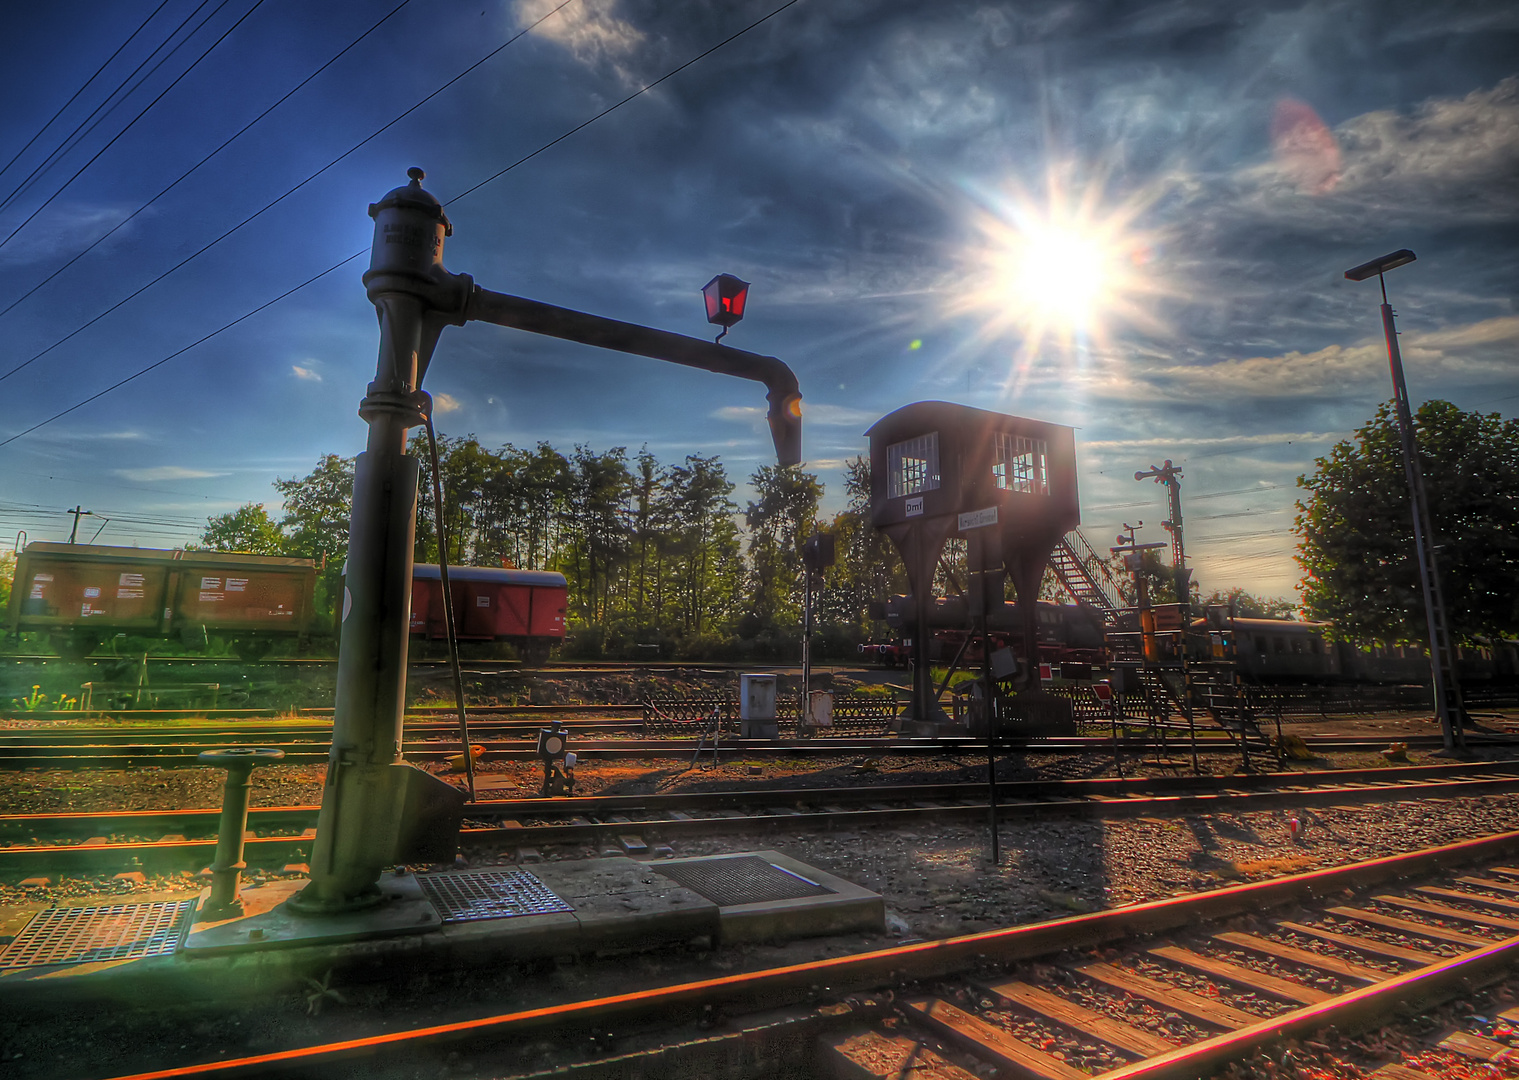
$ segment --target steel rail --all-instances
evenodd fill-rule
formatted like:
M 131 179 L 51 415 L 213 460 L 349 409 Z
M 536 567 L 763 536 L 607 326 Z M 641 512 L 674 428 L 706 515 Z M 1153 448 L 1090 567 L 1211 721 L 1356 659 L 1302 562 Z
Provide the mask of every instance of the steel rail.
M 468 805 L 468 818 L 593 816 L 632 810 L 708 810 L 765 805 L 898 801 L 906 802 L 978 796 L 987 788 L 984 781 L 973 779 L 932 784 L 856 784 L 849 787 L 754 787 L 723 791 L 657 791 L 647 794 L 591 794 L 513 799 L 485 799 Z M 1110 797 L 1266 788 L 1286 790 L 1371 782 L 1380 785 L 1519 772 L 1519 758 L 1512 761 L 1473 761 L 1432 766 L 1394 766 L 1371 769 L 1328 769 L 1315 772 L 1235 773 L 1222 776 L 1089 776 L 1085 778 L 997 781 L 998 798 L 1021 799 L 1088 794 Z M 52 835 L 112 835 L 152 828 L 176 832 L 199 829 L 210 834 L 216 830 L 220 809 L 83 811 L 54 814 L 0 814 L 0 839 L 42 832 Z M 316 822 L 317 806 L 303 807 L 256 807 L 248 811 L 249 828 L 306 828 Z
M 667 840 L 768 830 L 853 830 L 983 819 L 988 806 L 978 798 L 966 798 L 955 804 L 885 807 L 875 804 L 858 809 L 828 807 L 810 812 L 778 807 L 782 800 L 769 796 L 765 811 L 734 817 L 674 816 L 641 820 L 585 820 L 568 823 L 526 824 L 515 818 L 503 825 L 465 827 L 459 834 L 461 849 L 538 847 L 559 844 L 612 841 L 631 835 Z M 1101 819 L 1247 812 L 1286 807 L 1296 809 L 1357 803 L 1468 797 L 1519 790 L 1519 774 L 1506 776 L 1424 780 L 1387 784 L 1170 794 L 1098 794 L 998 799 L 1003 820 L 1024 821 L 1055 817 Z M 215 839 L 177 839 L 152 842 L 101 842 L 77 844 L 14 844 L 0 848 L 0 873 L 38 875 L 50 872 L 85 872 L 127 867 L 156 871 L 199 867 L 215 852 Z M 251 865 L 282 865 L 306 859 L 315 830 L 305 827 L 299 835 L 251 837 L 245 840 L 245 857 Z M 282 808 L 279 813 L 289 815 L 282 827 L 293 830 L 311 819 L 295 817 L 311 808 Z M 521 809 L 520 801 L 485 810 L 502 814 Z
M 985 755 L 986 742 L 969 739 L 926 740 L 837 736 L 785 742 L 723 738 L 720 753 L 730 759 L 787 757 L 955 755 Z M 197 764 L 197 755 L 207 744 L 137 745 L 100 747 L 0 745 L 0 771 L 34 768 L 101 768 L 130 769 L 144 766 L 183 767 Z M 688 736 L 657 739 L 634 738 L 576 742 L 575 749 L 582 762 L 599 759 L 658 758 L 690 759 L 700 740 Z M 1000 753 L 1111 753 L 1116 745 L 1110 736 L 1071 736 L 1045 739 L 1010 740 L 997 744 Z M 326 765 L 329 754 L 323 745 L 262 741 L 258 744 L 286 750 L 282 765 Z M 1375 751 L 1386 747 L 1389 738 L 1304 738 L 1307 747 L 1325 751 Z M 420 763 L 445 762 L 458 755 L 457 744 L 449 746 L 439 741 L 407 741 L 403 749 L 408 759 Z M 492 760 L 537 761 L 536 753 L 527 740 L 478 740 Z M 1238 756 L 1238 744 L 1224 734 L 1206 735 L 1199 731 L 1198 752 Z M 1157 752 L 1154 741 L 1132 738 L 1118 740 L 1118 750 L 1132 756 Z M 1467 737 L 1469 747 L 1519 747 L 1517 736 Z M 1397 739 L 1412 749 L 1439 747 L 1439 737 L 1403 736 Z M 1174 755 L 1190 750 L 1190 744 L 1171 744 L 1166 750 Z
M 473 1019 L 219 1061 L 130 1074 L 114 1080 L 168 1080 L 185 1077 L 242 1078 L 284 1074 L 317 1075 L 338 1064 L 411 1050 L 433 1050 L 451 1045 L 514 1041 L 558 1031 L 607 1030 L 608 1025 L 654 1020 L 673 1025 L 705 1008 L 757 1009 L 955 975 L 986 961 L 1023 961 L 1067 950 L 1108 945 L 1135 937 L 1178 930 L 1199 922 L 1258 912 L 1337 892 L 1430 873 L 1459 864 L 1503 857 L 1519 849 L 1519 832 L 1510 832 L 1339 867 L 1049 921 L 815 961 L 558 1004 Z M 1189 1047 L 1167 1056 L 1166 1071 L 1136 1072 L 1145 1062 L 1104 1074 L 1102 1080 L 1178 1080 L 1206 1073 L 1210 1061 L 1228 1060 L 1282 1033 L 1375 1020 L 1398 1002 L 1436 998 L 1462 989 L 1506 967 L 1519 950 L 1519 939 L 1511 939 L 1252 1026 L 1248 1032 L 1206 1041 L 1195 1062 L 1179 1060 Z
M 660 792 L 644 794 L 482 799 L 468 806 L 467 819 L 592 817 L 627 811 L 695 811 L 761 806 L 958 799 L 983 793 L 986 783 L 976 780 L 913 784 L 860 784 L 847 787 L 758 787 L 721 791 Z M 1089 795 L 1115 797 L 1260 789 L 1289 790 L 1371 782 L 1378 785 L 1519 772 L 1519 760 L 1321 771 L 1146 777 L 1097 777 L 1043 780 L 999 780 L 998 798 L 1041 799 Z M 219 808 L 132 810 L 0 815 L 0 842 L 10 837 L 45 835 L 52 839 L 76 836 L 202 832 L 210 836 L 219 827 Z M 251 831 L 310 827 L 316 823 L 317 805 L 251 808 L 247 821 Z

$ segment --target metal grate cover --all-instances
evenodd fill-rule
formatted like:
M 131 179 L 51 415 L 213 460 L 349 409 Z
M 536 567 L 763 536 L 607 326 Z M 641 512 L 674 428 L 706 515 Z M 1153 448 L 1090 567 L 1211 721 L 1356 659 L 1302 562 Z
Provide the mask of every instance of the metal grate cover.
M 523 870 L 419 875 L 417 880 L 446 923 L 568 912 L 574 908 L 554 893 L 530 872 Z
M 177 951 L 196 901 L 184 900 L 94 907 L 53 908 L 39 912 L 0 954 L 0 969 L 135 959 L 171 954 Z
M 660 873 L 721 907 L 804 898 L 832 894 L 831 890 L 773 864 L 758 856 L 737 856 L 651 867 Z

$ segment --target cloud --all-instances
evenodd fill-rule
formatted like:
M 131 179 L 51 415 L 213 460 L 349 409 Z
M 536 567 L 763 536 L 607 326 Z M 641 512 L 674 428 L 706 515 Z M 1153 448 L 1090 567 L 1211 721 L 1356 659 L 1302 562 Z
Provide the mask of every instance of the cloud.
M 822 426 L 854 427 L 862 430 L 875 422 L 880 414 L 870 411 L 828 404 L 807 405 L 804 399 L 803 408 L 804 423 Z
M 1116 360 L 1087 376 L 1086 392 L 1095 399 L 1129 403 L 1161 401 L 1213 402 L 1239 400 L 1320 398 L 1332 394 L 1385 394 L 1388 390 L 1386 345 L 1380 336 L 1349 345 L 1334 344 L 1309 351 L 1296 350 L 1209 363 L 1185 363 L 1175 358 L 1158 357 L 1142 362 Z M 1457 378 L 1498 380 L 1513 373 L 1512 343 L 1519 341 L 1519 316 L 1504 316 L 1427 331 L 1408 331 L 1399 335 L 1404 365 L 1426 383 Z
M 759 407 L 737 406 L 728 406 L 717 409 L 710 414 L 710 418 L 733 422 L 751 422 L 764 419 L 766 415 L 766 410 Z
M 305 381 L 322 382 L 322 376 L 312 368 L 298 365 L 292 365 L 291 370 L 293 375 L 300 380 Z
M 461 402 L 451 395 L 442 392 L 433 394 L 433 411 L 438 414 L 444 414 L 457 411 L 462 407 Z
M 610 61 L 623 78 L 628 75 L 617 62 L 643 42 L 646 35 L 630 23 L 618 18 L 612 11 L 614 4 L 605 1 L 573 3 L 554 14 L 549 14 L 560 5 L 560 0 L 515 0 L 515 15 L 519 26 L 531 26 L 540 19 L 545 20 L 533 29 L 533 34 L 564 46 L 575 59 L 591 67 Z
M 1328 220 L 1377 221 L 1386 226 L 1385 215 L 1428 220 L 1512 220 L 1514 214 L 1513 177 L 1519 174 L 1519 76 L 1509 76 L 1490 89 L 1474 91 L 1461 99 L 1431 98 L 1408 114 L 1387 110 L 1367 112 L 1345 121 L 1332 132 L 1314 132 L 1325 145 L 1338 144 L 1333 167 L 1315 158 L 1314 167 L 1324 171 L 1321 183 L 1304 187 L 1303 161 L 1291 155 L 1240 169 L 1226 184 L 1225 213 L 1248 212 L 1260 218 L 1298 218 L 1302 224 Z M 1205 201 L 1213 189 L 1205 184 L 1196 192 Z
M 27 225 L 15 242 L 0 250 L 0 266 L 22 266 L 74 255 L 123 221 L 129 212 L 120 208 L 74 204 L 54 204 Z M 8 234 L 19 222 L 9 215 L 0 227 Z M 133 230 L 129 227 L 117 234 L 116 239 L 127 237 Z M 108 241 L 106 250 L 113 246 Z
M 226 476 L 231 473 L 195 469 L 178 466 L 160 466 L 156 467 L 113 470 L 114 474 L 135 482 L 148 482 L 169 480 L 198 479 Z

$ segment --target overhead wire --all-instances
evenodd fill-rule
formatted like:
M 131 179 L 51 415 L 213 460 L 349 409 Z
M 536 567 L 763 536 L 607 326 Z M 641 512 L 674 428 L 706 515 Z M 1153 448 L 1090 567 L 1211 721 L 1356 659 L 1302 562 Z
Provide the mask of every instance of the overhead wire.
M 409 4 L 411 0 L 402 1 L 351 42 L 268 107 L 122 220 L 1 310 L 0 316 L 4 316 L 140 215 L 299 91 L 320 75 Z
M 246 226 L 326 172 L 466 76 L 546 20 L 576 0 L 564 0 L 558 6 L 449 80 L 416 103 L 329 162 L 191 254 L 44 349 L 0 375 L 1 382 L 23 369 L 129 302 Z M 362 254 L 362 250 L 342 261 L 350 261 Z
M 108 150 L 185 78 L 213 51 L 260 7 L 266 0 L 256 0 L 250 8 L 218 37 L 183 71 L 70 177 L 5 237 L 0 242 L 1 249 L 54 201 L 75 180 Z M 218 13 L 231 0 L 225 0 L 202 22 L 201 27 Z
M 152 21 L 167 4 L 170 0 L 161 0 L 158 6 L 148 16 L 69 98 L 38 130 L 16 153 L 10 160 L 0 167 L 0 176 L 4 175 L 47 130 L 114 61 L 120 54 Z
M 304 281 L 232 320 L 169 355 L 142 368 L 128 376 L 76 403 L 0 441 L 0 447 L 6 446 L 38 429 L 59 419 L 133 381 L 184 353 L 228 330 L 309 285 L 335 271 L 344 265 L 364 255 L 368 249 L 363 248 L 342 259 Z M 799 0 L 785 0 L 785 2 L 712 47 L 707 49 L 697 56 L 685 62 L 621 100 L 598 113 L 589 120 L 577 125 L 564 134 L 555 138 L 534 152 L 524 156 L 480 183 L 474 185 L 458 195 L 454 196 L 452 201 L 456 201 L 472 193 L 487 184 L 562 141 L 569 136 L 583 129 L 590 124 L 614 111 L 641 94 L 659 85 L 671 77 L 747 33 L 781 12 L 801 1 Z M 485 60 L 481 60 L 459 75 L 454 78 L 397 118 L 398 120 L 408 114 L 455 82 Z M 0 377 L 1 381 L 44 354 L 40 353 Z M 575 0 L 565 0 L 542 18 L 546 19 Z M 506 44 L 516 40 L 544 20 L 540 20 L 510 39 Z M 92 319 L 91 324 L 127 301 L 123 300 L 116 305 Z M 137 291 L 139 293 L 179 267 L 177 266 Z M 67 336 L 72 337 L 91 323 L 87 323 Z M 260 210 L 242 223 L 243 224 L 264 212 Z M 44 353 L 62 343 L 65 338 L 51 346 Z M 499 52 L 505 45 L 494 51 Z M 182 266 L 188 259 L 177 265 Z M 298 187 L 309 181 L 304 181 Z M 291 194 L 295 189 L 285 194 Z M 331 167 L 330 165 L 319 172 Z M 209 246 L 200 250 L 205 251 Z
M 223 0 L 220 4 L 133 83 L 122 90 L 113 91 L 114 101 L 109 98 L 96 107 L 97 116 L 92 113 L 93 121 L 88 117 L 81 124 L 83 130 L 77 128 L 63 145 L 54 150 L 51 161 L 44 163 L 42 173 L 46 173 L 68 153 L 81 144 L 138 90 L 186 45 L 225 7 L 230 0 Z M 202 0 L 201 8 L 210 0 Z

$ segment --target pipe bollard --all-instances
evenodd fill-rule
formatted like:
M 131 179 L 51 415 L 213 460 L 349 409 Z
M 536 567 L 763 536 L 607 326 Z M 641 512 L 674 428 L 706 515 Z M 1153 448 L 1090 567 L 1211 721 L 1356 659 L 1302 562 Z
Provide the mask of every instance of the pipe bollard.
M 199 763 L 225 769 L 227 774 L 224 790 L 215 860 L 211 867 L 213 877 L 210 896 L 200 913 L 203 918 L 219 919 L 240 916 L 244 910 L 239 894 L 240 874 L 247 867 L 243 859 L 252 770 L 258 765 L 276 762 L 285 756 L 281 749 L 238 747 L 203 751 L 198 756 Z

